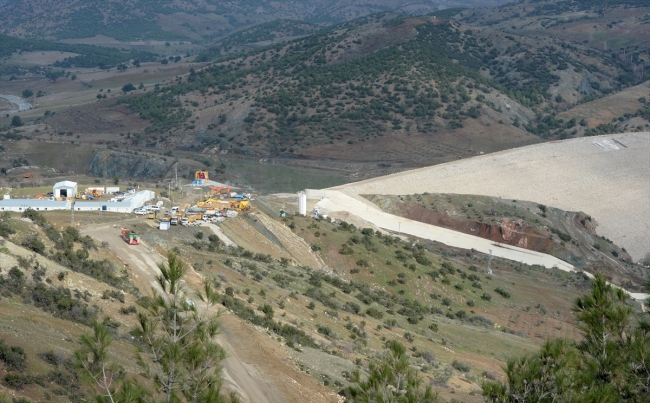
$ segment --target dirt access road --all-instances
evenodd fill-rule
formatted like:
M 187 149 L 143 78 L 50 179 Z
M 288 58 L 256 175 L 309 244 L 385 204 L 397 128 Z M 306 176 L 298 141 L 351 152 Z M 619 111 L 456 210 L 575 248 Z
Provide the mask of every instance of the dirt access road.
M 325 403 L 338 402 L 336 395 L 327 391 L 312 378 L 296 370 L 286 353 L 264 333 L 258 331 L 234 315 L 226 314 L 222 319 L 222 330 L 217 340 L 228 351 L 228 357 L 223 364 L 223 373 L 225 385 L 228 389 L 237 391 L 243 403 L 271 403 L 304 402 Z M 129 245 L 123 241 L 120 235 L 121 226 L 113 224 L 104 224 L 80 229 L 83 235 L 88 235 L 101 242 L 107 242 L 109 248 L 133 273 L 136 284 L 145 292 L 153 287 L 158 288 L 156 278 L 159 272 L 157 264 L 165 258 L 149 245 L 143 242 L 138 246 Z M 188 283 L 195 284 L 200 281 L 200 275 L 192 270 L 188 276 Z
M 164 261 L 164 257 L 153 248 L 142 241 L 140 245 L 129 245 L 120 236 L 121 227 L 113 224 L 105 224 L 83 228 L 80 232 L 84 235 L 88 235 L 101 242 L 107 242 L 110 249 L 132 272 L 136 283 L 144 293 L 153 288 L 160 289 L 155 278 L 159 275 L 158 263 Z M 264 392 L 265 388 L 246 370 L 245 363 L 241 361 L 236 351 L 235 352 L 227 339 L 237 337 L 230 332 L 223 332 L 220 336 L 222 345 L 228 350 L 229 356 L 224 365 L 224 377 L 229 387 L 237 391 L 243 398 L 252 403 L 257 402 L 266 403 L 287 401 L 286 399 L 272 400 L 268 399 Z

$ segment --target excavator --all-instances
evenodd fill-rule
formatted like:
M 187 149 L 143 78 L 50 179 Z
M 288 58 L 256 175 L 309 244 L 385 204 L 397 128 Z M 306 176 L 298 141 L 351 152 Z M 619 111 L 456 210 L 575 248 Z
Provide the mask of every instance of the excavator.
M 211 190 L 215 195 L 219 195 L 223 193 L 228 194 L 229 196 L 231 188 L 232 187 L 225 185 L 223 186 L 211 186 Z M 225 191 L 225 192 L 222 191 L 226 190 Z

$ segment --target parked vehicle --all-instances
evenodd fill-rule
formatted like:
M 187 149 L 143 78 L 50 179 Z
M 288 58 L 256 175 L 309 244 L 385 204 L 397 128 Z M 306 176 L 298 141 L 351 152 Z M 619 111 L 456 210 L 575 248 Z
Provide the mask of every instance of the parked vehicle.
M 135 231 L 126 229 L 122 228 L 124 229 L 121 229 L 121 235 L 124 241 L 128 243 L 130 245 L 137 245 L 139 244 L 138 235 Z
M 143 215 L 147 213 L 146 209 L 145 209 L 141 207 L 134 209 L 133 212 L 134 213 L 137 215 Z
M 178 223 L 178 219 L 176 217 L 172 217 L 170 221 L 170 225 L 177 225 Z

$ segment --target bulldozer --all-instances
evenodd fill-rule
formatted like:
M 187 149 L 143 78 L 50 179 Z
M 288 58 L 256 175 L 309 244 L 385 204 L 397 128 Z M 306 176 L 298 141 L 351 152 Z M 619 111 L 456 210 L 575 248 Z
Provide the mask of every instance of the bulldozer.
M 247 200 L 233 200 L 229 202 L 229 204 L 228 209 L 233 210 L 235 210 L 239 212 L 249 212 L 251 209 L 250 202 Z
M 121 231 L 121 235 L 123 239 L 127 244 L 132 245 L 139 245 L 139 242 L 138 235 L 135 231 L 122 228 Z

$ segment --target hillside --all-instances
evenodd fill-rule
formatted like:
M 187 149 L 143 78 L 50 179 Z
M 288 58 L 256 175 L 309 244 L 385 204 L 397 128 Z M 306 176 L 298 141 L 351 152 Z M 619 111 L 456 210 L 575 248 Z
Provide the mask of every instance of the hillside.
M 555 118 L 554 112 L 623 88 L 626 84 L 617 78 L 626 73 L 626 66 L 581 46 L 508 35 L 502 36 L 491 28 L 476 28 L 430 17 L 404 18 L 383 14 L 345 24 L 324 32 L 205 68 L 169 87 L 162 87 L 150 94 L 127 101 L 131 109 L 152 122 L 148 132 L 181 132 L 187 148 L 187 135 L 202 139 L 192 145 L 198 150 L 231 152 L 269 157 L 290 156 L 297 158 L 393 163 L 435 163 L 480 151 L 484 152 L 579 134 L 578 121 Z
M 337 189 L 351 195 L 403 195 L 427 192 L 490 196 L 513 200 L 526 200 L 570 211 L 580 211 L 594 218 L 598 223 L 597 232 L 626 249 L 634 261 L 645 260 L 650 249 L 648 234 L 648 196 L 648 166 L 647 151 L 650 144 L 650 133 L 644 132 L 575 139 L 519 148 L 489 155 L 400 173 L 341 186 Z
M 144 62 L 155 55 L 142 52 L 143 62 L 127 59 L 138 55 L 116 49 L 106 56 L 105 71 L 93 67 L 103 60 L 95 56 L 97 47 L 27 40 L 33 51 L 6 56 L 6 72 L 21 71 L 21 79 L 0 83 L 2 93 L 19 95 L 28 88 L 39 108 L 24 112 L 24 136 L 37 141 L 52 141 L 62 134 L 74 135 L 74 145 L 98 152 L 82 157 L 89 174 L 157 178 L 168 175 L 170 162 L 165 169 L 119 171 L 120 164 L 105 164 L 116 169 L 101 171 L 95 162 L 107 147 L 113 149 L 115 161 L 122 158 L 117 153 L 145 152 L 135 159 L 145 164 L 151 153 L 183 159 L 201 153 L 206 166 L 227 167 L 214 170 L 219 179 L 259 188 L 267 183 L 284 181 L 283 174 L 248 174 L 255 164 L 283 165 L 300 176 L 318 169 L 339 183 L 557 139 L 644 129 L 649 125 L 646 100 L 650 98 L 638 66 L 622 57 L 628 50 L 604 51 L 576 42 L 554 38 L 544 34 L 512 30 L 469 21 L 458 22 L 458 9 L 413 17 L 389 11 L 325 27 L 293 20 L 280 20 L 250 27 L 225 37 L 194 57 L 168 56 L 158 62 Z M 26 148 L 13 149 L 4 166 L 16 160 L 32 158 Z M 47 57 L 68 71 L 45 65 L 25 65 L 36 57 Z M 193 164 L 183 161 L 179 169 L 188 174 Z M 505 7 L 472 11 L 489 15 Z M 162 53 L 174 52 L 175 46 L 158 46 Z M 590 111 L 611 109 L 596 119 Z M 164 156 L 155 156 L 150 165 L 157 167 Z M 2 117 L 6 129 L 11 129 L 11 117 Z M 642 62 L 647 55 L 641 47 L 636 57 Z M 275 190 L 298 190 L 298 184 Z M 622 96 L 629 105 L 624 108 L 617 100 Z M 230 169 L 244 160 L 247 167 Z
M 400 10 L 404 12 L 423 14 L 445 6 L 445 2 L 373 0 L 356 1 L 328 0 L 309 1 L 301 0 L 226 2 L 218 2 L 198 0 L 173 1 L 169 0 L 159 1 L 128 0 L 110 1 L 85 0 L 27 1 L 16 1 L 0 2 L 0 24 L 5 34 L 13 36 L 46 39 L 67 39 L 106 36 L 125 42 L 141 40 L 182 40 L 196 42 L 209 41 L 245 27 L 276 20 L 298 20 L 326 24 L 343 21 L 385 10 Z M 501 4 L 504 0 L 479 1 L 473 0 L 455 1 L 456 6 L 493 6 Z
M 67 212 L 4 214 L 0 222 L 3 239 L 0 248 L 0 280 L 3 302 L 0 325 L 8 331 L 1 334 L 8 346 L 24 349 L 27 359 L 25 367 L 15 368 L 3 361 L 0 370 L 6 387 L 13 395 L 64 401 L 63 386 L 67 386 L 68 394 L 89 391 L 81 382 L 61 383 L 76 376 L 71 356 L 80 334 L 89 333 L 89 319 L 107 317 L 118 343 L 111 345 L 111 354 L 129 378 L 141 373 L 133 358 L 138 343 L 132 331 L 137 324 L 134 312 L 144 312 L 147 305 L 140 293 L 151 285 L 160 260 L 171 249 L 190 265 L 186 286 L 197 287 L 204 278 L 216 287 L 220 306 L 226 309 L 218 341 L 227 349 L 229 358 L 223 362 L 226 389 L 236 392 L 242 402 L 326 402 L 338 402 L 337 393 L 345 395 L 355 369 L 365 376 L 370 365 L 387 350 L 387 341 L 397 340 L 407 347 L 409 360 L 427 385 L 432 385 L 444 401 L 482 402 L 480 385 L 484 379 L 502 379 L 502 363 L 512 356 L 534 351 L 549 337 L 579 338 L 571 308 L 572 299 L 588 290 L 589 280 L 579 273 L 570 273 L 496 258 L 491 261 L 492 276 L 487 274 L 488 256 L 474 251 L 451 248 L 440 243 L 388 233 L 341 220 L 278 214 L 280 208 L 294 209 L 295 196 L 272 195 L 254 203 L 260 210 L 217 224 L 160 231 L 153 220 L 128 215 L 84 213 L 74 214 L 78 229 L 66 227 L 70 218 Z M 129 246 L 119 236 L 119 227 L 136 229 L 143 245 Z M 549 222 L 565 231 L 563 212 L 549 208 Z M 571 232 L 579 248 L 590 239 L 589 232 Z M 37 292 L 56 298 L 67 295 L 65 302 L 45 304 Z M 573 243 L 564 252 L 562 243 L 554 244 L 557 253 L 572 253 Z M 504 201 L 499 211 L 514 211 L 510 201 Z M 50 360 L 50 356 L 61 357 L 62 365 Z M 23 384 L 9 383 L 5 380 L 22 379 Z M 14 286 L 17 281 L 24 281 L 24 288 Z M 422 194 L 406 197 L 420 200 Z

